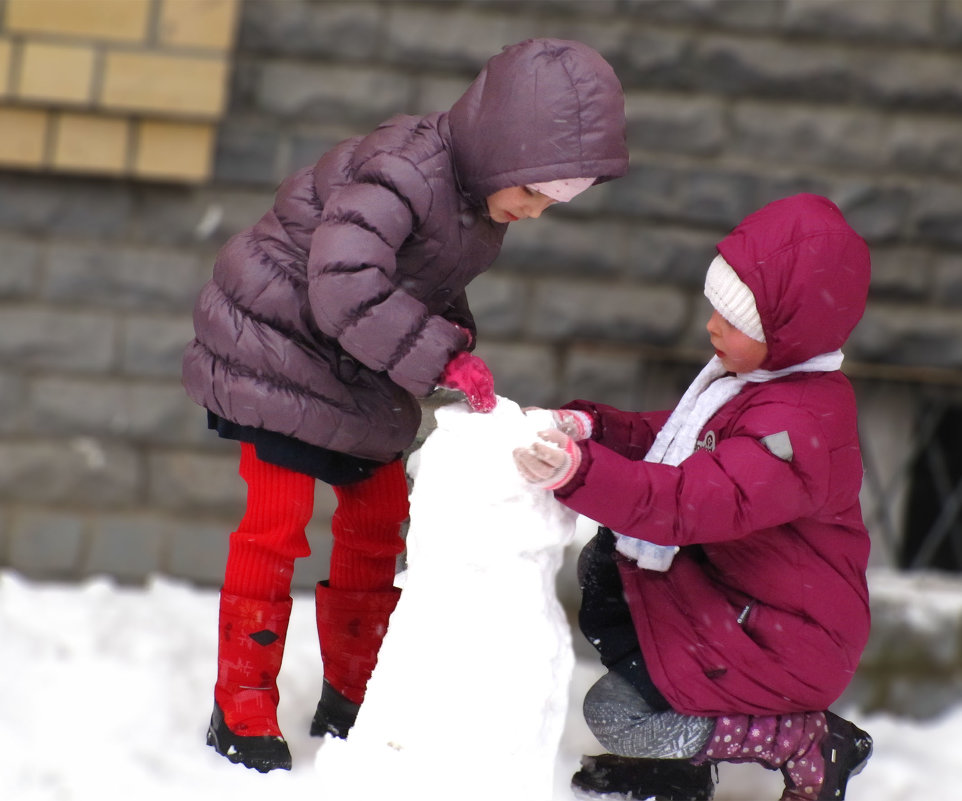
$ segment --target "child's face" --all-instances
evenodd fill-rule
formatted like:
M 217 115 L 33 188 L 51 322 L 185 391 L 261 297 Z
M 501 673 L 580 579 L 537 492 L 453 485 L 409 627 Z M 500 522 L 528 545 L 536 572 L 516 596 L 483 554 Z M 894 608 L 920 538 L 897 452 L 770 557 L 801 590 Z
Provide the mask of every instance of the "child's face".
M 706 327 L 710 337 L 711 343 L 726 370 L 735 373 L 747 373 L 759 368 L 767 356 L 767 345 L 751 338 L 735 327 L 715 309 Z
M 487 197 L 486 201 L 491 219 L 498 223 L 508 223 L 530 218 L 537 219 L 545 209 L 556 201 L 539 192 L 530 189 L 524 186 L 516 186 L 500 190 Z

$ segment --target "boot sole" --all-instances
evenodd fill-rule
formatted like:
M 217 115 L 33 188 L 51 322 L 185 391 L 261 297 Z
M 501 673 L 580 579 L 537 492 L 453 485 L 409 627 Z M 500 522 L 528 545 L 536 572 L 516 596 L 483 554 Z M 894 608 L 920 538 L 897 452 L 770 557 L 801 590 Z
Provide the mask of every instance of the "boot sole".
M 292 770 L 292 759 L 288 745 L 283 737 L 271 736 L 261 736 L 245 737 L 232 733 L 224 722 L 219 710 L 216 706 L 207 732 L 206 743 L 231 762 L 264 773 L 277 769 Z

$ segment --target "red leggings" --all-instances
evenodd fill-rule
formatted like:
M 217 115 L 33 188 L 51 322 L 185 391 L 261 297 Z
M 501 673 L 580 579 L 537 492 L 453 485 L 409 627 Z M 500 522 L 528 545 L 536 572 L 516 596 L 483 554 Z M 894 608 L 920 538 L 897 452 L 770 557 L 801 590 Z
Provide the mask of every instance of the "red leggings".
M 248 485 L 246 512 L 236 531 L 231 534 L 223 589 L 225 593 L 271 601 L 289 597 L 295 559 L 312 553 L 304 531 L 313 514 L 315 479 L 311 476 L 260 461 L 253 445 L 241 442 L 240 473 Z M 398 554 L 405 548 L 399 529 L 408 515 L 408 489 L 402 462 L 396 460 L 376 469 L 370 477 L 357 483 L 333 487 L 339 503 L 332 519 L 333 544 L 329 584 L 336 589 L 377 591 L 392 588 Z

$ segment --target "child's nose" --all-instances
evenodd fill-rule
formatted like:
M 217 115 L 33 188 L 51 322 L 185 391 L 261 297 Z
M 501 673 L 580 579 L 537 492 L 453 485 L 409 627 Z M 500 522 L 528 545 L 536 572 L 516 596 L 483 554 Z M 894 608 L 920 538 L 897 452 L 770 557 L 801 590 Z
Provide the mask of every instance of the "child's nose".
M 547 208 L 555 202 L 549 198 L 533 203 L 530 209 L 529 217 L 533 219 L 538 219 Z

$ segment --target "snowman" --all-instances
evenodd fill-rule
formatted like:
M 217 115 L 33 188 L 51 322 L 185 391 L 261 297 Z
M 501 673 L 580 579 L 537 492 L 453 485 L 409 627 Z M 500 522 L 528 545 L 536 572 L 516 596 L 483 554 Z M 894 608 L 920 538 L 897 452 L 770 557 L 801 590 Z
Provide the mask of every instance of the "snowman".
M 569 685 L 574 664 L 570 628 L 554 589 L 565 546 L 574 539 L 576 515 L 556 501 L 551 493 L 532 487 L 517 473 L 511 450 L 529 445 L 552 422 L 549 411 L 522 411 L 516 403 L 501 397 L 491 414 L 471 413 L 463 402 L 436 410 L 437 427 L 407 463 L 413 482 L 406 571 L 397 578 L 403 588 L 356 722 L 347 740 L 326 738 L 316 758 L 320 798 L 350 798 L 354 801 L 382 801 L 403 792 L 405 799 L 477 801 L 548 801 L 552 796 L 555 766 L 567 712 Z

